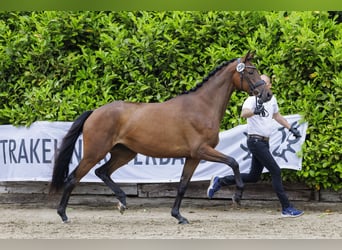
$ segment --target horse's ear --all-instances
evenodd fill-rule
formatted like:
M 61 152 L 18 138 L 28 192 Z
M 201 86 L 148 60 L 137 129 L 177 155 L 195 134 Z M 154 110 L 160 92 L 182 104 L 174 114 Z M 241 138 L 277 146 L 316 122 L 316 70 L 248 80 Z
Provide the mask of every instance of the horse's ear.
M 244 59 L 244 63 L 248 62 L 246 61 L 251 61 L 253 59 L 254 55 L 253 51 L 252 53 L 251 50 L 249 50 L 246 55 Z

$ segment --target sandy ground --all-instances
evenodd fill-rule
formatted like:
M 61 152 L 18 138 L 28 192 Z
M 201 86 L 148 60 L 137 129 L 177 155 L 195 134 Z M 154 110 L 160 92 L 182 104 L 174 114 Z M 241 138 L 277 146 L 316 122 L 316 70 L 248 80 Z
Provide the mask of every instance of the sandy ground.
M 191 224 L 179 225 L 176 220 L 170 215 L 173 199 L 154 199 L 128 198 L 128 208 L 122 216 L 112 205 L 99 207 L 81 205 L 69 205 L 67 213 L 71 222 L 67 224 L 62 223 L 54 208 L 36 204 L 32 205 L 20 205 L 0 204 L 0 239 L 342 239 L 342 203 L 295 202 L 296 207 L 306 210 L 305 214 L 297 218 L 281 218 L 278 201 L 243 201 L 240 208 L 233 207 L 229 200 L 184 199 L 181 208 L 181 214 L 189 220 Z

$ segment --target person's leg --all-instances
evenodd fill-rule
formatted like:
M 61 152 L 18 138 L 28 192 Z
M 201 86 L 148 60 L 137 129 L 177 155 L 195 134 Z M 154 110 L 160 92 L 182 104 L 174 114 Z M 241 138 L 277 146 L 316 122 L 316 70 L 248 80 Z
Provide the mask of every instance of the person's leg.
M 262 173 L 263 166 L 262 165 L 257 159 L 256 157 L 252 156 L 251 165 L 251 167 L 249 173 L 241 173 L 241 177 L 243 182 L 246 183 L 254 183 L 258 181 L 259 180 Z M 235 184 L 235 180 L 233 175 L 229 175 L 221 178 L 219 178 L 219 182 L 220 186 L 226 186 L 233 185 Z
M 212 198 L 215 192 L 217 192 L 222 186 L 226 186 L 235 185 L 235 179 L 234 175 L 228 175 L 223 177 L 213 176 L 207 191 L 208 198 Z M 253 183 L 258 181 L 259 180 L 262 173 L 263 165 L 259 162 L 257 158 L 252 155 L 251 166 L 249 173 L 241 173 L 241 178 L 244 183 Z
M 269 143 L 267 142 L 259 141 L 258 143 L 254 143 L 250 142 L 248 146 L 250 150 L 255 157 L 269 172 L 271 176 L 273 188 L 277 195 L 282 207 L 282 217 L 296 217 L 300 216 L 305 212 L 295 209 L 290 203 L 288 197 L 283 187 L 281 175 L 281 170 L 279 166 L 273 157 L 269 150 Z
M 270 173 L 272 180 L 272 185 L 275 192 L 281 204 L 282 208 L 282 217 L 296 217 L 302 215 L 304 212 L 296 209 L 292 207 L 290 203 L 283 187 L 281 176 L 281 172 L 280 168 L 277 163 L 274 159 L 269 150 L 269 146 L 268 142 L 253 139 L 249 139 L 247 142 L 248 147 L 253 156 L 252 159 L 252 164 L 251 168 L 250 173 L 246 174 L 241 174 L 242 182 L 255 182 L 259 180 L 262 172 L 263 166 L 267 168 Z M 212 190 L 208 188 L 208 197 L 209 195 L 209 189 L 211 192 L 211 199 L 215 192 L 219 190 L 221 186 L 234 184 L 234 177 L 230 176 L 226 176 L 221 178 L 217 177 L 213 177 L 211 183 Z
M 254 156 L 269 172 L 271 176 L 273 189 L 274 189 L 283 209 L 284 209 L 290 206 L 290 204 L 287 196 L 283 187 L 280 168 L 277 163 L 274 159 L 269 150 L 269 144 L 266 142 L 262 141 L 258 141 L 256 144 L 250 147 L 251 151 L 252 152 Z

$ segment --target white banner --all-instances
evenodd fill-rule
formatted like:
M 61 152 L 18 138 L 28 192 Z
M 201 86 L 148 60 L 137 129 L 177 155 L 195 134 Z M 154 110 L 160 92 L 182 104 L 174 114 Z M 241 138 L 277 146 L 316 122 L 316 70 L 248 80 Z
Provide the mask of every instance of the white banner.
M 9 125 L 4 125 L 0 126 L 0 181 L 51 181 L 54 154 L 62 139 L 72 124 L 71 122 L 35 122 L 29 128 L 23 127 L 16 127 Z M 116 182 L 127 183 L 146 183 L 179 182 L 185 160 L 182 158 L 157 158 L 149 157 L 139 154 L 133 160 L 113 173 L 112 177 Z M 290 115 L 285 117 L 291 124 L 295 124 L 302 136 L 298 139 L 294 138 L 288 130 L 282 127 L 274 121 L 275 128 L 270 140 L 270 150 L 281 168 L 300 170 L 302 163 L 302 158 L 297 156 L 296 152 L 300 151 L 305 138 L 307 123 L 299 124 L 300 115 Z M 251 156 L 246 144 L 246 125 L 240 125 L 230 130 L 219 133 L 220 142 L 216 149 L 225 154 L 234 157 L 240 165 L 240 169 L 241 173 L 249 171 Z M 225 164 L 202 161 L 197 168 L 191 180 L 193 181 L 210 180 L 211 176 L 216 175 L 222 176 L 226 175 L 233 174 L 232 169 Z M 82 135 L 76 143 L 74 153 L 70 165 L 70 172 L 76 167 L 82 156 Z M 105 162 L 106 157 L 84 177 L 81 181 L 94 182 L 102 181 L 94 174 L 94 170 Z

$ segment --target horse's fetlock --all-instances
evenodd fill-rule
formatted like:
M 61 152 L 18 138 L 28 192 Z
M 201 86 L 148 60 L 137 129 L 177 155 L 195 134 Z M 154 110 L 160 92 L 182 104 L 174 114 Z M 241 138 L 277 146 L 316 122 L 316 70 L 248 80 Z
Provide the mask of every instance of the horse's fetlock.
M 122 203 L 125 207 L 127 203 L 126 202 L 126 195 L 122 190 L 120 193 L 116 194 L 118 199 L 120 202 L 121 203 Z
M 171 216 L 172 216 L 176 218 L 178 217 L 179 213 L 179 211 L 174 209 L 173 208 L 171 212 Z
M 240 191 L 242 192 L 244 189 L 245 185 L 242 183 L 236 186 L 236 188 Z

